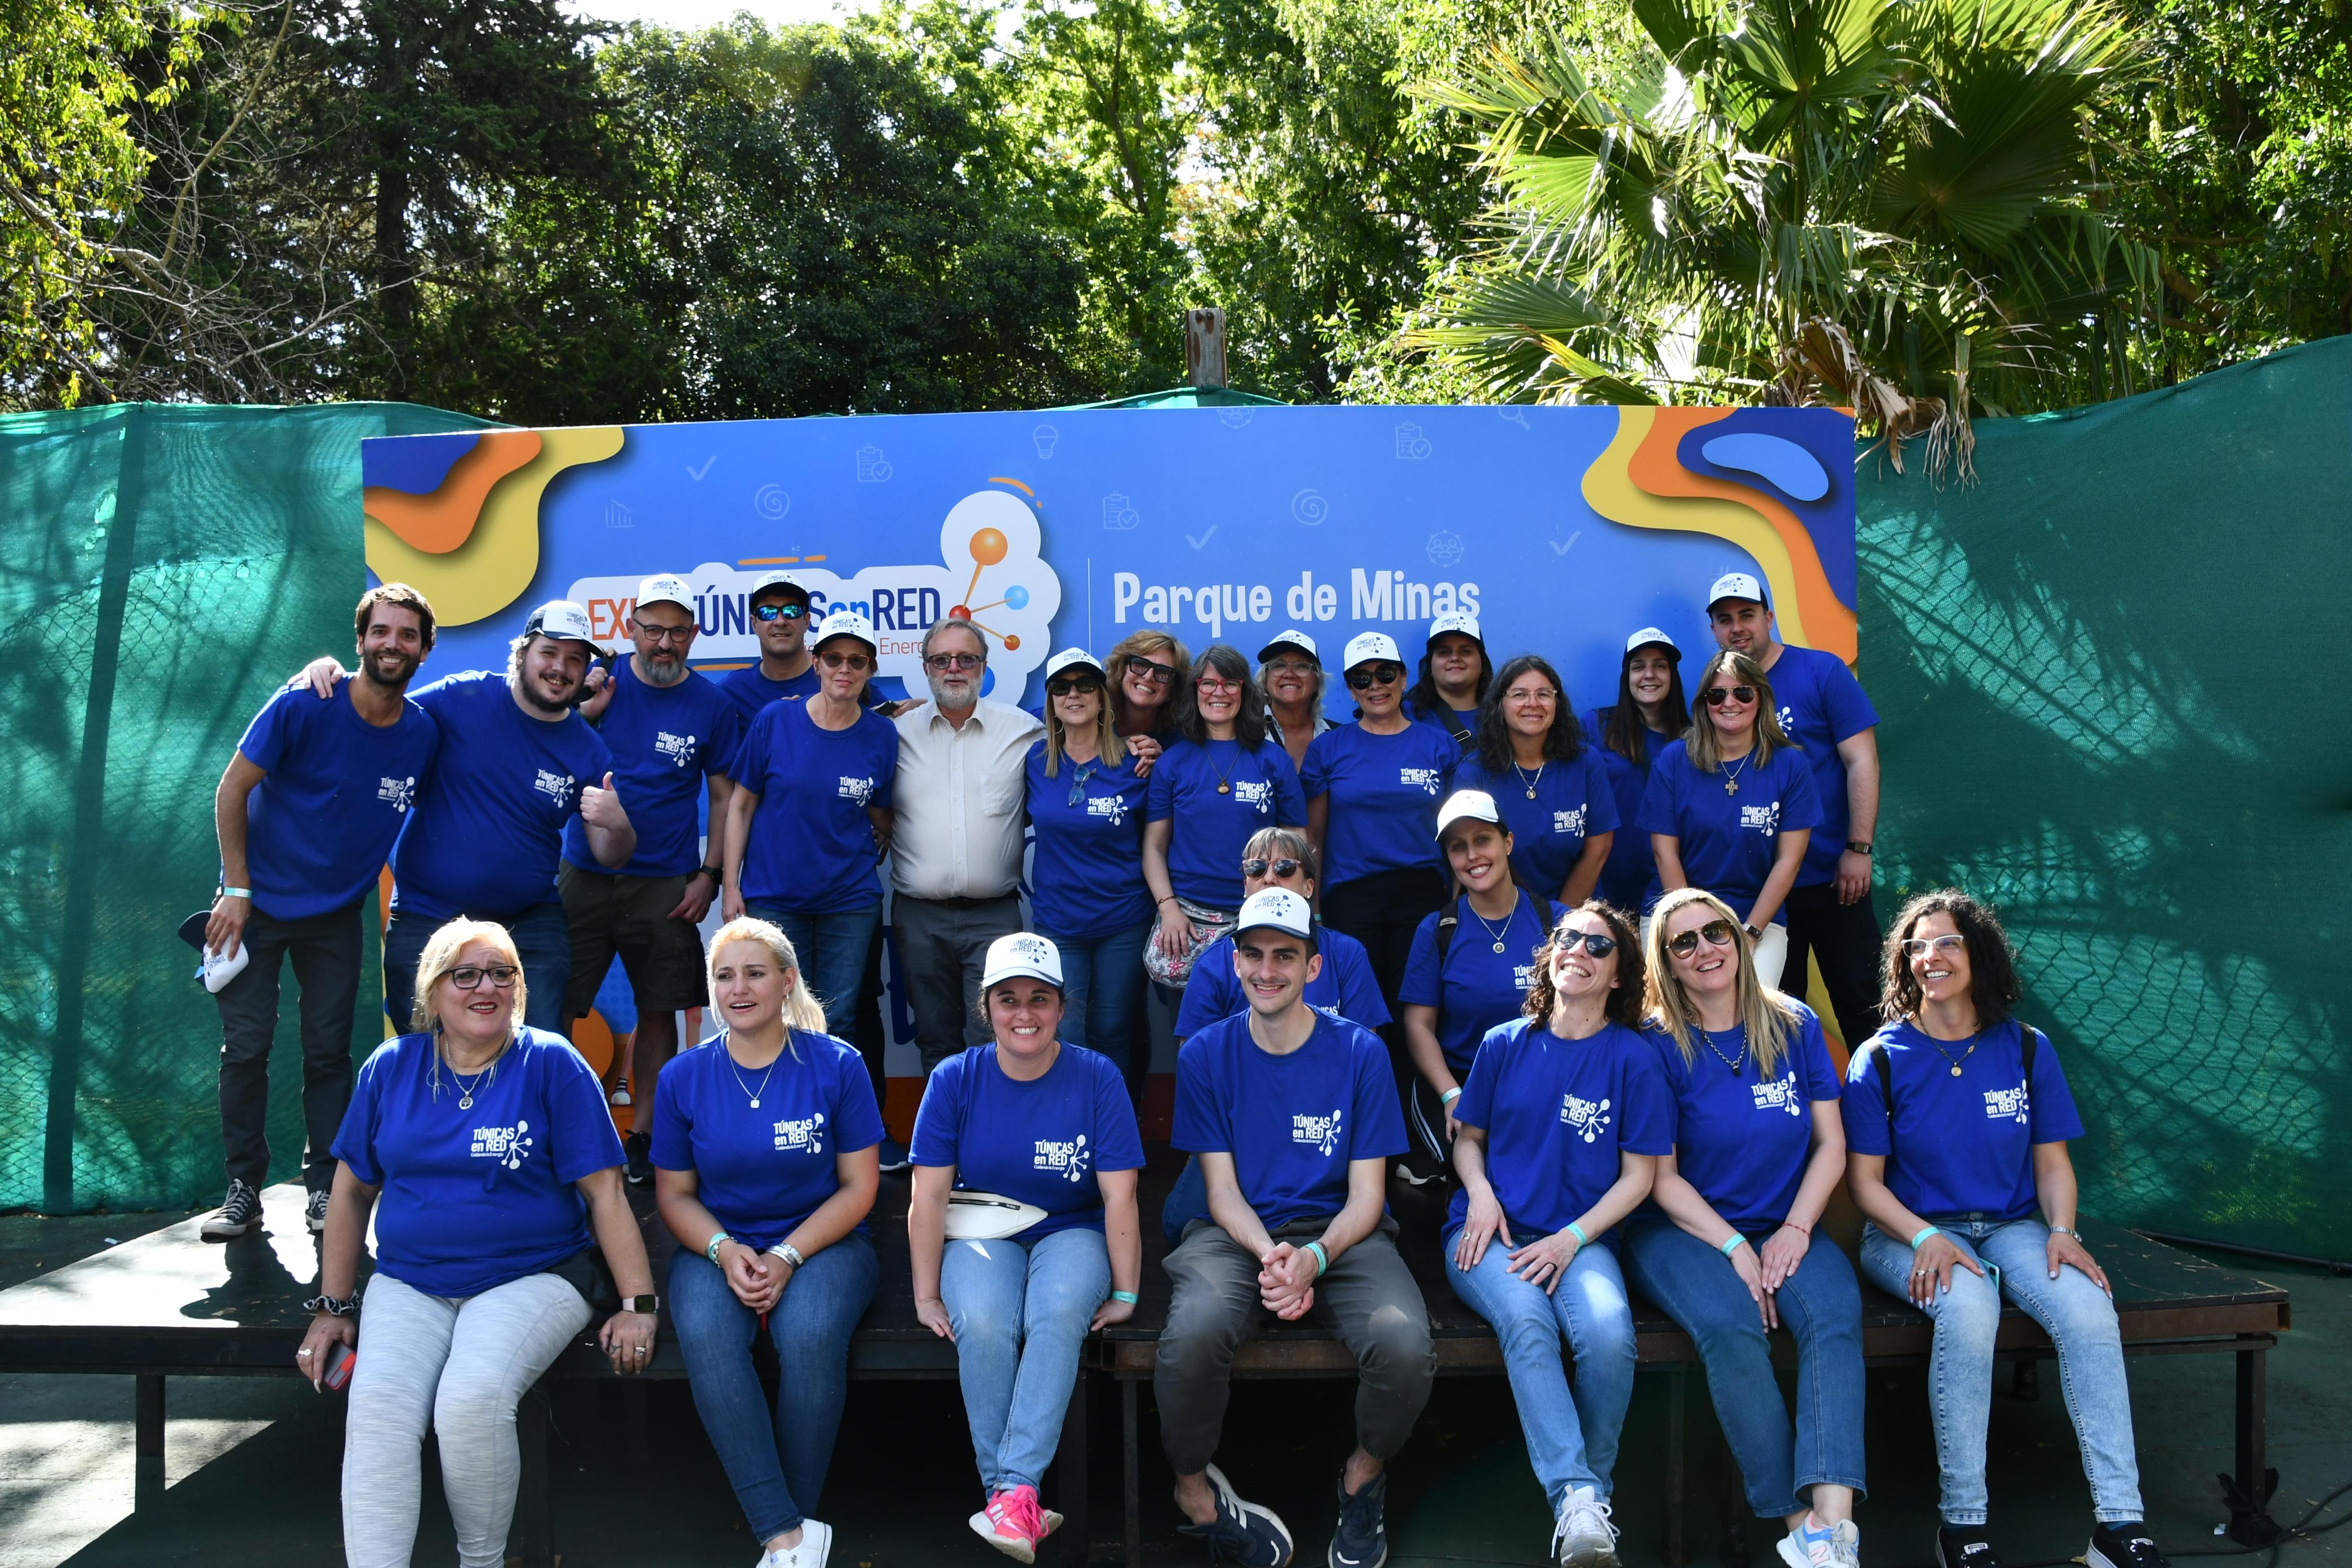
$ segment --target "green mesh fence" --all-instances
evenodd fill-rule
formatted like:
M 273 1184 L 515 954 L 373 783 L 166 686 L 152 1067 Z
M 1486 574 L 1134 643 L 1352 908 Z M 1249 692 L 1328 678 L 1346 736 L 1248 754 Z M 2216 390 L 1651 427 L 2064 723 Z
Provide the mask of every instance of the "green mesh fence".
M 194 954 L 172 934 L 181 918 L 207 902 L 218 871 L 210 806 L 219 774 L 245 726 L 276 683 L 320 651 L 350 649 L 351 608 L 365 581 L 359 535 L 362 437 L 478 427 L 468 417 L 404 405 L 363 405 L 289 410 L 138 405 L 0 417 L 0 835 L 7 897 L 0 904 L 0 1208 L 154 1207 L 216 1197 L 223 1178 L 215 1084 L 220 1030 L 213 1003 L 190 979 Z M 289 1005 L 275 1057 L 269 1125 L 276 1178 L 295 1174 L 300 1155 L 299 1057 Z M 379 994 L 373 963 L 362 995 Z
M 2179 387 L 2067 415 L 1980 424 L 1975 488 L 1938 487 L 1866 464 L 1859 495 L 1863 676 L 1881 713 L 1887 807 L 1878 832 L 1883 900 L 1950 881 L 1999 902 L 2021 952 L 2028 1016 L 2050 1030 L 2089 1127 L 2074 1152 L 2088 1212 L 2133 1225 L 2332 1258 L 2352 1255 L 2352 1076 L 2347 1076 L 2344 884 L 2352 873 L 2352 730 L 2340 716 L 2337 611 L 2352 572 L 2352 339 L 2337 338 L 2206 376 Z

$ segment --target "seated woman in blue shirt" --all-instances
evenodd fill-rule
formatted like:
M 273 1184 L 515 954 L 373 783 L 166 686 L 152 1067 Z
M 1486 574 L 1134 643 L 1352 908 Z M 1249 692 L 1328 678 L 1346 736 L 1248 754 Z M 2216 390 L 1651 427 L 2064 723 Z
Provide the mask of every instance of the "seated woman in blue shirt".
M 2047 1331 L 2054 1344 L 2096 1519 L 2084 1560 L 2090 1568 L 2164 1568 L 2165 1560 L 2146 1530 L 2120 1334 L 2107 1280 L 2079 1236 L 2076 1180 L 2065 1143 L 2084 1131 L 2049 1037 L 2013 1016 L 2021 990 L 2011 949 L 1993 911 L 1965 892 L 1948 888 L 1913 898 L 1892 922 L 1882 957 L 1884 1026 L 1853 1056 L 1843 1096 L 1849 1189 L 1864 1219 L 1862 1268 L 1875 1285 L 1920 1307 L 1935 1322 L 1929 1381 L 1941 1475 L 1939 1568 L 1996 1568 L 1988 1535 L 1985 1452 L 1996 1342 L 2004 1295 Z
M 1136 1118 L 1117 1067 L 1097 1053 L 1057 1040 L 1065 1008 L 1060 956 L 1051 941 L 1025 931 L 996 939 L 985 955 L 980 1006 L 994 1039 L 949 1058 L 929 1075 L 909 1151 L 915 1171 L 908 1228 L 917 1314 L 922 1324 L 957 1345 L 960 1381 L 987 1503 L 970 1526 L 997 1550 L 1027 1563 L 1063 1517 L 1041 1508 L 1037 1486 L 1057 1447 L 1085 1335 L 1133 1315 L 1142 1270 L 1136 1186 L 1144 1161 Z
M 1787 949 L 1785 900 L 1799 874 L 1811 831 L 1822 819 L 1810 763 L 1780 726 L 1772 689 L 1762 668 L 1744 654 L 1726 649 L 1711 658 L 1699 677 L 1690 731 L 1658 754 L 1643 800 L 1639 826 L 1649 834 L 1657 867 L 1647 901 L 1654 906 L 1662 893 L 1688 886 L 1711 890 L 1735 910 L 1749 934 L 1759 983 L 1777 987 Z
M 364 1348 L 352 1367 L 343 1453 L 343 1553 L 358 1568 L 406 1568 L 415 1542 L 421 1493 L 421 1445 L 428 1426 L 437 1433 L 444 1487 L 465 1568 L 502 1564 L 521 1469 L 514 1415 L 520 1396 L 589 1322 L 591 1227 L 625 1302 L 598 1335 L 615 1373 L 640 1373 L 650 1364 L 656 1325 L 651 1271 L 622 1179 L 623 1152 L 594 1072 L 562 1037 L 524 1026 L 527 990 L 515 942 L 501 925 L 459 919 L 442 925 L 426 940 L 415 978 L 414 1030 L 379 1047 L 358 1070 L 352 1102 L 331 1150 L 337 1161 L 320 1247 L 320 1295 L 306 1304 L 314 1320 L 296 1356 L 298 1370 L 319 1384 L 338 1347 Z M 377 1253 L 360 1341 L 356 1274 L 373 1211 Z
M 1100 1052 L 1119 1068 L 1135 1097 L 1143 1074 L 1131 1051 L 1130 1019 L 1144 974 L 1139 958 L 1151 927 L 1151 908 L 1140 858 L 1147 781 L 1113 727 L 1105 667 L 1082 649 L 1068 649 L 1052 656 L 1045 667 L 1045 736 L 1024 760 L 1027 814 L 1035 835 L 1031 883 L 1034 929 L 1054 942 L 1062 958 L 1067 1006 L 1065 1031 L 1070 1042 Z
M 1617 797 L 1598 749 L 1580 725 L 1555 668 L 1539 656 L 1521 655 L 1507 661 L 1486 692 L 1476 719 L 1476 747 L 1457 767 L 1452 784 L 1456 790 L 1481 789 L 1494 797 L 1514 841 L 1512 862 L 1515 877 L 1531 892 L 1570 909 L 1592 898 L 1616 837 L 1619 822 Z
M 1836 1244 L 1812 1245 L 1814 1228 L 1845 1167 L 1839 1081 L 1816 1016 L 1805 1005 L 1761 984 L 1735 911 L 1708 891 L 1685 888 L 1661 899 L 1647 940 L 1648 1038 L 1674 1095 L 1675 1152 L 1660 1161 L 1652 1202 L 1629 1227 L 1625 1260 L 1633 1283 L 1692 1335 L 1706 1366 L 1707 1386 L 1757 1516 L 1786 1522 L 1780 1554 L 1793 1568 L 1855 1568 L 1859 1550 L 1852 1507 L 1864 1479 L 1861 1294 L 1852 1265 Z M 1767 1332 L 1785 1324 L 1799 1350 L 1794 1433 L 1772 1363 Z
M 1534 953 L 1547 942 L 1553 905 L 1538 892 L 1533 895 L 1515 882 L 1511 869 L 1515 841 L 1492 795 L 1467 788 L 1449 796 L 1440 809 L 1438 840 L 1461 892 L 1439 910 L 1424 918 L 1416 932 L 1399 989 L 1404 1035 L 1418 1074 L 1407 1112 L 1412 1134 L 1431 1158 L 1443 1165 L 1459 1131 L 1452 1112 L 1480 1043 L 1490 1030 L 1520 1016 L 1534 973 Z
M 1642 1016 L 1644 974 L 1633 925 L 1615 909 L 1591 902 L 1564 913 L 1534 957 L 1535 973 L 1521 1018 L 1491 1030 L 1480 1046 L 1453 1114 L 1460 1126 L 1453 1154 L 1460 1184 L 1443 1236 L 1453 1289 L 1496 1330 L 1533 1468 L 1555 1516 L 1552 1556 L 1577 1568 L 1616 1568 L 1609 1501 L 1615 1454 L 1633 1389 L 1636 1345 L 1632 1314 L 1612 1231 L 1650 1193 L 1657 1157 L 1672 1152 L 1671 1101 L 1654 1054 L 1636 1031 Z M 1560 1353 L 1563 1333 L 1572 1352 L 1576 1382 L 1572 1396 Z
M 715 933 L 708 956 L 709 992 L 721 1031 L 673 1060 L 656 1082 L 651 1152 L 659 1215 L 679 1244 L 669 1276 L 671 1308 L 696 1405 L 754 1536 L 765 1544 L 761 1568 L 823 1568 L 834 1532 L 805 1511 L 818 1505 L 845 1401 L 849 1340 L 875 1291 L 878 1264 L 865 1222 L 878 1192 L 882 1120 L 856 1049 L 825 1032 L 825 1015 L 806 984 L 791 941 L 772 922 L 738 918 Z M 750 1350 L 761 1332 L 773 1342 L 782 1375 L 771 1411 Z

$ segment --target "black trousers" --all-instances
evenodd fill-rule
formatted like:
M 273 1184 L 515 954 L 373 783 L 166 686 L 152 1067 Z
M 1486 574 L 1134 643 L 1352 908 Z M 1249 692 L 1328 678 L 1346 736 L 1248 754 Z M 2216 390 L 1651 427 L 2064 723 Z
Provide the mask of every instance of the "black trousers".
M 282 961 L 290 957 L 297 984 L 303 1069 L 302 1104 L 306 1134 L 302 1180 L 313 1194 L 330 1187 L 334 1166 L 331 1148 L 351 1100 L 362 951 L 362 900 L 343 909 L 293 921 L 279 921 L 255 907 L 242 937 L 249 956 L 249 965 L 215 995 L 224 1029 L 217 1091 L 227 1174 L 259 1189 L 268 1180 L 270 1154 L 266 1130 L 268 1103 L 268 1060 L 277 1027 Z
M 1433 867 L 1374 873 L 1331 886 L 1320 892 L 1324 923 L 1360 942 L 1392 1022 L 1378 1031 L 1388 1047 L 1402 1113 L 1411 1121 L 1412 1088 L 1418 1078 L 1403 1037 L 1397 994 L 1415 933 L 1422 921 L 1444 902 L 1447 883 Z
M 1822 1009 L 1807 994 L 1810 984 L 1809 960 L 1817 958 L 1839 1033 L 1849 1051 L 1857 1047 L 1881 1026 L 1879 1009 L 1882 932 L 1869 892 L 1852 905 L 1839 902 L 1834 881 L 1792 889 L 1786 900 L 1788 951 L 1780 989 Z

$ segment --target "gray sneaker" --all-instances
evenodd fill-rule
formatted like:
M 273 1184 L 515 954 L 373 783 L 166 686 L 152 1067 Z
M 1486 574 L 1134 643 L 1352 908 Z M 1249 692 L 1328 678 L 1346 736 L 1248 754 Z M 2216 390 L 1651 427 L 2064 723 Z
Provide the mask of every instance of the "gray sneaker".
M 1620 1568 L 1615 1548 L 1619 1533 L 1611 1521 L 1611 1506 L 1589 1486 L 1574 1489 L 1560 1505 L 1552 1539 L 1552 1552 L 1559 1568 Z
M 330 1197 L 329 1190 L 322 1189 L 310 1194 L 306 1204 L 305 1219 L 308 1230 L 314 1235 L 322 1234 L 325 1227 Z
M 205 1219 L 200 1228 L 201 1238 L 209 1241 L 223 1241 L 242 1236 L 261 1223 L 262 1206 L 257 1190 L 240 1180 L 231 1179 L 224 1204 L 219 1211 Z

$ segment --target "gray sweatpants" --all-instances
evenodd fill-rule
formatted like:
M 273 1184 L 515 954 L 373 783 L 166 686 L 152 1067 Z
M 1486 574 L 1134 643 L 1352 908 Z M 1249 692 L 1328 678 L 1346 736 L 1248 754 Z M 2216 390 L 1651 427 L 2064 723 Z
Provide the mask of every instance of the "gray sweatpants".
M 1199 1474 L 1214 1456 L 1229 1399 L 1231 1366 L 1238 1347 L 1274 1321 L 1259 1300 L 1258 1261 L 1212 1220 L 1195 1219 L 1163 1263 L 1174 1287 L 1168 1317 L 1158 1342 L 1154 1383 L 1166 1455 L 1177 1474 Z M 1360 1367 L 1355 1412 L 1358 1442 L 1369 1455 L 1384 1462 L 1402 1448 L 1431 1393 L 1436 1363 L 1425 1303 L 1393 1243 L 1394 1221 L 1387 1219 L 1380 1230 L 1343 1253 L 1318 1282 L 1308 1318 L 1349 1346 Z M 1273 1230 L 1273 1239 L 1302 1247 L 1327 1228 L 1318 1219 Z
M 433 1297 L 379 1272 L 367 1287 L 346 1421 L 342 1487 L 344 1547 L 349 1568 L 408 1568 L 418 1526 L 422 1476 L 421 1445 L 428 1425 L 438 1434 L 443 1479 L 463 1568 L 501 1568 L 521 1468 L 514 1418 L 519 1399 L 590 1320 L 589 1307 L 573 1285 L 552 1274 L 534 1274 L 464 1300 Z

